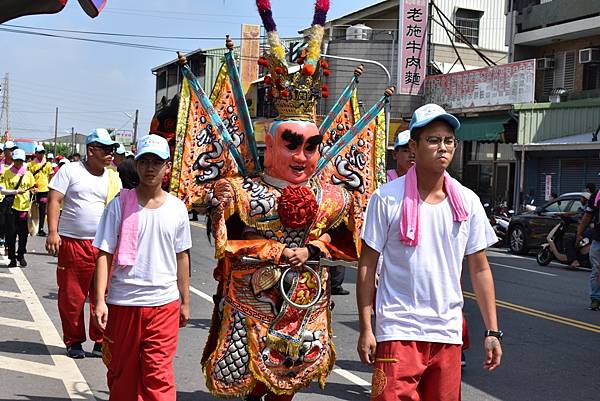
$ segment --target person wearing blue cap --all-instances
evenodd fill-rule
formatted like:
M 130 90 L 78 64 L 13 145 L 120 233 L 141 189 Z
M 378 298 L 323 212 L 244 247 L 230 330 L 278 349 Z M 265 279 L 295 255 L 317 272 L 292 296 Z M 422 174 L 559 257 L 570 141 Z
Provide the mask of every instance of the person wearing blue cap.
M 178 329 L 185 326 L 189 318 L 189 250 L 192 246 L 186 206 L 181 200 L 161 189 L 162 180 L 171 170 L 170 151 L 167 140 L 157 135 L 148 135 L 139 139 L 135 164 L 140 182 L 136 189 L 122 189 L 118 198 L 110 202 L 100 221 L 93 245 L 99 250 L 95 279 L 96 304 L 94 313 L 96 324 L 104 330 L 103 359 L 108 369 L 107 376 L 111 400 L 175 400 L 176 394 L 173 370 L 173 360 L 177 347 Z M 113 258 L 115 267 L 112 272 L 106 302 L 104 295 Z
M 360 333 L 357 349 L 362 362 L 374 365 L 372 400 L 381 401 L 404 399 L 419 399 L 423 401 L 460 401 L 463 296 L 460 283 L 463 261 L 465 256 L 474 291 L 486 326 L 483 343 L 485 353 L 484 368 L 491 371 L 500 365 L 502 353 L 501 341 L 503 334 L 498 328 L 493 279 L 484 249 L 497 241 L 479 198 L 447 173 L 458 143 L 455 133 L 460 127 L 459 121 L 437 104 L 427 104 L 415 110 L 410 123 L 410 149 L 415 155 L 415 165 L 403 176 L 384 185 L 376 190 L 369 201 L 361 235 L 362 245 L 357 281 L 357 297 Z M 383 258 L 376 302 L 375 334 L 371 324 L 377 262 L 381 254 Z
M 97 252 L 92 243 L 99 222 L 105 207 L 121 188 L 121 182 L 117 173 L 106 168 L 110 165 L 117 144 L 110 136 L 106 129 L 97 128 L 86 137 L 86 158 L 61 167 L 49 183 L 48 216 L 48 236 L 46 242 L 46 248 L 51 255 L 57 255 L 58 306 L 63 332 L 63 337 L 69 357 L 78 359 L 86 356 L 82 346 L 86 339 L 84 312 L 86 298 L 90 298 L 90 308 L 93 308 L 94 302 L 92 283 L 96 260 Z M 94 343 L 92 356 L 101 356 L 101 351 L 103 338 L 101 330 L 89 321 L 89 337 Z
M 414 164 L 414 155 L 409 148 L 410 132 L 409 130 L 404 130 L 397 135 L 394 145 L 393 159 L 395 160 L 396 164 L 394 169 L 387 170 L 386 174 L 388 182 L 405 175 Z

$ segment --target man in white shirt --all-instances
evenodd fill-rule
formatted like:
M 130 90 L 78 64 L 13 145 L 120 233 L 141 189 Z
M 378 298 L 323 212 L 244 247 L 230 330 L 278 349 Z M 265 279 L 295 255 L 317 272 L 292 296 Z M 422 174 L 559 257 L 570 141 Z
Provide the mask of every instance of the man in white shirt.
M 97 251 L 92 245 L 98 223 L 106 205 L 117 194 L 121 187 L 121 183 L 117 173 L 106 168 L 111 162 L 117 143 L 112 140 L 107 130 L 98 128 L 86 137 L 86 159 L 63 166 L 54 176 L 49 184 L 48 211 L 48 235 L 45 247 L 49 253 L 58 256 L 57 271 L 58 295 L 58 306 L 63 332 L 63 338 L 69 357 L 78 359 L 86 357 L 82 345 L 86 340 L 84 317 L 85 300 L 90 297 L 90 309 L 94 304 L 92 282 L 96 261 Z M 102 332 L 94 325 L 90 323 L 89 332 L 90 339 L 95 342 L 92 355 L 101 357 L 102 343 Z
M 416 110 L 410 124 L 411 135 L 410 146 L 415 155 L 415 166 L 405 175 L 376 190 L 368 204 L 362 235 L 362 248 L 357 281 L 357 301 L 359 310 L 360 334 L 357 348 L 362 362 L 374 365 L 372 399 L 378 401 L 405 399 L 419 399 L 423 401 L 459 401 L 461 371 L 460 366 L 463 300 L 460 282 L 463 259 L 465 255 L 473 286 L 487 330 L 484 334 L 485 368 L 492 371 L 499 366 L 502 352 L 500 341 L 502 334 L 497 325 L 493 279 L 485 253 L 487 247 L 497 241 L 478 197 L 471 191 L 446 174 L 457 144 L 455 132 L 460 126 L 458 120 L 437 105 L 429 104 Z M 375 336 L 371 326 L 371 316 L 377 260 L 383 254 L 383 263 L 377 291 Z
M 169 145 L 165 139 L 157 135 L 149 135 L 139 139 L 135 165 L 141 181 L 136 189 L 123 189 L 120 195 L 109 204 L 100 221 L 94 244 L 100 251 L 97 261 L 95 288 L 97 303 L 95 309 L 96 324 L 104 330 L 103 359 L 108 369 L 107 376 L 111 401 L 139 400 L 175 400 L 176 394 L 173 370 L 173 360 L 177 346 L 178 329 L 185 326 L 189 318 L 189 260 L 188 251 L 192 245 L 187 210 L 183 202 L 161 189 L 162 179 L 171 169 Z M 114 257 L 115 261 L 106 302 L 104 296 L 109 270 Z

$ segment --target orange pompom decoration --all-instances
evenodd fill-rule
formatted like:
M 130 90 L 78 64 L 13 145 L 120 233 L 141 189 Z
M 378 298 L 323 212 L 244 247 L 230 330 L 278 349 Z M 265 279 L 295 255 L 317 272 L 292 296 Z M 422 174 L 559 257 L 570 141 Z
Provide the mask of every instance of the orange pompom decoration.
M 328 62 L 327 61 L 322 59 L 321 61 L 320 59 L 320 64 L 322 68 L 328 68 L 329 66 Z
M 268 66 L 268 62 L 266 58 L 262 57 L 261 56 L 258 60 L 258 64 L 262 66 Z
M 275 70 L 276 73 L 279 74 L 283 74 L 284 71 L 282 67 L 276 67 Z
M 312 222 L 316 219 L 319 208 L 317 201 L 314 194 L 309 188 L 301 186 L 290 185 L 281 190 L 281 195 L 277 200 L 277 210 L 282 224 L 285 228 L 298 229 L 310 226 Z
M 330 76 L 331 72 L 329 69 L 323 69 L 323 75 L 326 76 Z
M 290 94 L 288 90 L 287 89 L 283 89 L 280 93 L 281 97 L 288 98 Z
M 329 88 L 328 87 L 326 84 L 323 84 L 321 89 L 323 90 L 321 91 L 328 91 Z
M 313 75 L 315 71 L 315 67 L 313 65 L 309 64 L 305 64 L 302 69 L 302 74 L 306 76 L 311 76 Z
M 264 78 L 264 83 L 267 85 L 271 85 L 273 81 L 271 76 L 270 75 L 266 75 Z
M 328 98 L 329 96 L 329 92 L 327 91 L 323 91 L 322 93 L 322 97 L 324 98 Z
M 301 57 L 298 57 L 296 61 L 297 63 L 297 64 L 301 65 L 304 64 L 305 59 Z

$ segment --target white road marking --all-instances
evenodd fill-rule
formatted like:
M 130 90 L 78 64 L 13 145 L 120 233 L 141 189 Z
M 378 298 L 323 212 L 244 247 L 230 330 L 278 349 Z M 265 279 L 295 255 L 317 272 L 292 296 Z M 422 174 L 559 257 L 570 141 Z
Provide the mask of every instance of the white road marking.
M 529 257 L 527 257 L 519 255 L 512 254 L 508 251 L 504 252 L 496 251 L 492 251 L 488 250 L 487 253 L 491 256 L 510 258 L 520 259 L 522 260 L 531 261 L 529 262 L 536 260 Z M 553 262 L 550 262 L 549 266 L 560 267 L 565 267 L 565 265 L 555 261 L 551 261 Z
M 337 368 L 336 368 L 332 371 L 343 377 L 354 384 L 362 387 L 369 391 L 370 391 L 371 383 L 370 383 L 366 381 L 354 374 L 350 372 L 343 369 Z
M 190 285 L 190 292 L 191 292 L 209 302 L 214 304 L 213 298 L 207 294 L 201 291 Z
M 38 328 L 36 322 L 30 321 L 19 320 L 15 319 L 0 317 L 0 326 L 8 326 L 22 329 L 31 330 L 37 330 Z
M 4 357 L 0 358 L 0 369 L 4 369 L 47 377 L 52 377 L 62 381 L 70 399 L 76 399 L 95 400 L 93 393 L 78 367 L 73 360 L 65 355 L 51 355 L 54 365 L 43 364 L 27 361 Z M 43 307 L 34 290 L 22 271 L 18 267 L 9 269 L 20 291 L 19 298 L 24 300 L 36 326 L 42 338 L 43 343 L 49 346 L 54 346 L 63 349 L 64 345 L 55 327 Z M 28 322 L 23 325 L 30 329 L 32 323 Z M 5 322 L 16 323 L 15 319 L 5 320 Z
M 537 271 L 535 270 L 517 267 L 514 266 L 501 264 L 493 262 L 489 262 L 490 265 L 507 268 L 515 270 L 524 271 L 536 274 L 549 276 L 556 277 L 557 275 L 555 274 Z
M 24 298 L 23 294 L 15 292 L 10 291 L 6 291 L 0 290 L 0 297 L 10 298 L 14 299 L 18 299 L 23 300 Z
M 364 380 L 350 372 L 337 367 L 333 369 L 333 372 L 345 378 L 352 383 L 370 390 L 370 384 Z M 190 285 L 190 292 L 198 296 L 212 304 L 214 303 L 213 298 L 209 295 L 198 289 Z

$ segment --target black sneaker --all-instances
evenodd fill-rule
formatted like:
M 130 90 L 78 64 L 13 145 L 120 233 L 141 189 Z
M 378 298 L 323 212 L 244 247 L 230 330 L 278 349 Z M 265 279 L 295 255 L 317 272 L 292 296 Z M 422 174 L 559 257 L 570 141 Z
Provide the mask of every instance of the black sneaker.
M 41 237 L 46 237 L 47 235 L 47 233 L 42 229 L 39 230 L 37 235 Z
M 10 259 L 10 261 L 7 267 L 12 268 L 17 267 L 17 263 L 16 259 Z
M 21 267 L 26 267 L 27 265 L 27 263 L 24 257 L 22 255 L 18 260 Z
M 332 288 L 331 293 L 333 295 L 346 295 L 350 294 L 350 292 L 342 287 L 335 287 L 337 288 Z
M 91 353 L 92 356 L 101 358 L 103 356 L 102 349 L 102 343 L 96 342 Z
M 592 299 L 590 305 L 588 309 L 592 311 L 596 311 L 600 310 L 600 299 Z
M 85 358 L 85 353 L 83 350 L 82 345 L 81 343 L 77 343 L 70 346 L 67 346 L 67 356 L 74 359 L 81 359 Z
M 461 368 L 467 367 L 466 366 L 467 364 L 465 354 L 464 352 L 461 352 Z

